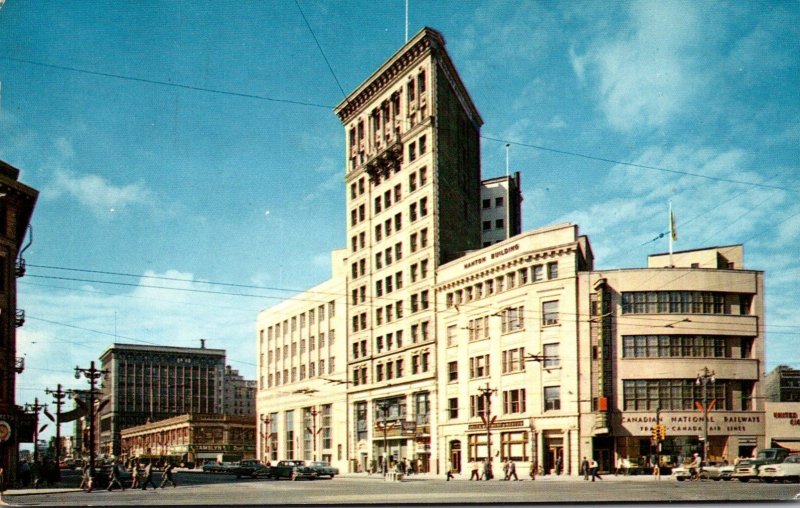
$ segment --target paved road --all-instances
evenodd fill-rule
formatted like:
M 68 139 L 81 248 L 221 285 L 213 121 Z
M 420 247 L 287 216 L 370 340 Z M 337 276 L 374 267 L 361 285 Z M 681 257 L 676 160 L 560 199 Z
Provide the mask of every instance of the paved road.
M 397 504 L 412 503 L 531 503 L 666 502 L 688 503 L 702 501 L 726 502 L 737 501 L 757 502 L 791 500 L 800 490 L 799 484 L 774 484 L 706 481 L 698 482 L 678 482 L 670 478 L 656 480 L 650 477 L 610 477 L 593 483 L 574 478 L 540 478 L 535 481 L 507 482 L 498 481 L 474 482 L 460 480 L 449 482 L 436 478 L 414 478 L 398 483 L 385 482 L 375 477 L 344 476 L 329 480 L 305 481 L 237 480 L 227 475 L 201 475 L 184 473 L 178 475 L 179 487 L 154 490 L 115 492 L 97 491 L 90 494 L 78 491 L 38 493 L 34 495 L 20 495 L 9 492 L 2 498 L 6 503 L 15 505 L 64 506 L 119 505 L 231 505 L 363 503 Z

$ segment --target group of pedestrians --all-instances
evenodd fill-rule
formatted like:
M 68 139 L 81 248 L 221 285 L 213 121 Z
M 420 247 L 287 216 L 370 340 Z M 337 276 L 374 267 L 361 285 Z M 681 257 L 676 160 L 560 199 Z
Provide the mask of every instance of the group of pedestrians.
M 174 464 L 170 463 L 165 463 L 164 468 L 162 472 L 160 485 L 156 485 L 154 480 L 153 463 L 149 461 L 142 470 L 139 463 L 133 463 L 131 466 L 131 472 L 132 480 L 130 488 L 135 489 L 147 490 L 148 485 L 155 489 L 159 487 L 164 488 L 169 482 L 174 487 L 178 487 L 174 477 Z M 108 485 L 106 490 L 110 492 L 116 487 L 123 491 L 127 490 L 121 478 L 121 469 L 119 464 L 115 461 L 111 466 L 108 472 Z M 88 493 L 93 491 L 96 472 L 86 464 L 82 470 L 82 480 L 79 488 Z
M 32 486 L 37 489 L 45 483 L 49 486 L 51 486 L 60 480 L 60 470 L 53 459 L 48 459 L 43 462 L 37 460 L 30 463 L 26 460 L 20 461 L 19 472 L 19 481 L 23 487 L 27 487 Z
M 597 479 L 602 480 L 602 477 L 599 475 L 598 470 L 599 466 L 596 460 L 593 458 L 589 460 L 584 455 L 581 465 L 581 471 L 584 476 L 584 480 L 588 481 L 591 477 L 591 481 L 593 482 Z

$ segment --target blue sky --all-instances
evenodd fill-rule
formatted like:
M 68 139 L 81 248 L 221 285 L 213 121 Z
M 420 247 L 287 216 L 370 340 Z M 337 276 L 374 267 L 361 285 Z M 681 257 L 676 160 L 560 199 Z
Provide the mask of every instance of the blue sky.
M 205 337 L 209 347 L 227 348 L 230 365 L 255 378 L 255 319 L 259 310 L 329 277 L 329 251 L 345 246 L 344 135 L 333 108 L 405 42 L 405 1 L 299 1 L 313 35 L 294 1 L 97 1 L 75 2 L 7 0 L 0 11 L 0 158 L 22 170 L 21 181 L 42 191 L 33 219 L 34 243 L 26 253 L 29 275 L 19 281 L 19 302 L 29 318 L 18 334 L 19 354 L 26 356 L 27 368 L 18 379 L 18 402 L 46 399 L 43 388 L 86 386 L 72 377 L 74 365 L 86 366 L 116 341 L 195 346 Z M 511 169 L 522 172 L 525 230 L 565 221 L 576 222 L 592 241 L 599 269 L 644 266 L 648 254 L 667 250 L 666 240 L 647 243 L 666 229 L 668 201 L 674 203 L 679 237 L 675 250 L 744 242 L 747 267 L 767 271 L 767 371 L 782 362 L 800 368 L 800 320 L 795 315 L 800 243 L 800 68 L 800 5 L 796 2 L 542 2 L 409 0 L 409 33 L 428 25 L 442 32 L 453 60 L 484 119 L 482 149 L 484 178 L 505 172 L 505 144 L 510 142 Z

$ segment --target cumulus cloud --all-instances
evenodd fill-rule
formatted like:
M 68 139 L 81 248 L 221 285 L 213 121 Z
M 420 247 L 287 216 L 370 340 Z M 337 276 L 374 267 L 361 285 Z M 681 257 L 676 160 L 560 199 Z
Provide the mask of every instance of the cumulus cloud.
M 71 197 L 87 208 L 99 218 L 107 218 L 109 212 L 121 210 L 134 205 L 143 205 L 152 206 L 152 192 L 140 183 L 124 185 L 114 185 L 102 176 L 86 174 L 82 175 L 63 168 L 59 168 L 54 171 L 52 179 L 43 192 L 44 196 L 50 199 L 57 199 L 65 195 Z
M 610 124 L 618 130 L 627 131 L 664 125 L 680 112 L 693 97 L 704 80 L 702 69 L 693 51 L 703 33 L 694 4 L 673 2 L 640 2 L 631 3 L 629 14 L 629 28 L 610 38 L 599 37 L 583 55 L 571 48 L 569 56 L 573 70 L 578 79 L 595 87 L 600 100 L 600 107 Z

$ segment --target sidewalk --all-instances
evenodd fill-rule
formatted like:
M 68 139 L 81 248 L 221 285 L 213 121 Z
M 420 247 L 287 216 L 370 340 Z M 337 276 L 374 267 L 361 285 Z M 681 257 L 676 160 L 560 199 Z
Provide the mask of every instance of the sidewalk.
M 644 482 L 653 481 L 676 481 L 671 475 L 662 475 L 659 479 L 651 475 L 619 475 L 607 474 L 601 476 L 602 480 L 595 481 L 640 481 Z M 534 481 L 527 476 L 520 475 L 519 481 L 565 482 L 563 481 L 579 482 L 584 481 L 582 475 L 538 475 Z M 402 481 L 427 480 L 446 480 L 445 474 L 424 473 L 405 476 Z M 358 479 L 379 480 L 384 481 L 384 477 L 379 473 L 369 475 L 366 473 L 341 473 L 336 478 Z M 470 481 L 469 474 L 455 474 L 451 481 Z M 503 481 L 496 475 L 492 482 Z

